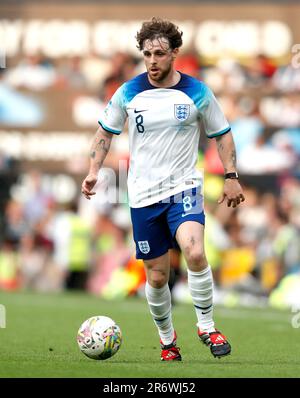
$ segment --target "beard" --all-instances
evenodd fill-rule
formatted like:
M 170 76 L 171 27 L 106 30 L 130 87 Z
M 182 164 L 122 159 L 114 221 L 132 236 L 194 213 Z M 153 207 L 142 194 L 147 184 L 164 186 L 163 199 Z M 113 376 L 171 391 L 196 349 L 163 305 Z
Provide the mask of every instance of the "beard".
M 156 72 L 151 71 L 151 68 L 149 68 L 148 73 L 151 79 L 156 82 L 160 82 L 164 81 L 164 79 L 168 76 L 172 69 L 171 64 L 168 68 L 163 70 L 159 68 Z

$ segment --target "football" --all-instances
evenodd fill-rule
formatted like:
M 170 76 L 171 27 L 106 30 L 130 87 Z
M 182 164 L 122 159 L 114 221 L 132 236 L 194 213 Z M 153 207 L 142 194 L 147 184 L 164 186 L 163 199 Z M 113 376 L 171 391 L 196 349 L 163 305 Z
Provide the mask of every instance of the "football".
M 122 341 L 122 333 L 120 327 L 110 318 L 106 316 L 93 316 L 82 323 L 77 334 L 77 339 L 78 345 L 82 353 L 84 353 L 88 358 L 99 360 L 104 360 L 113 356 L 120 348 Z

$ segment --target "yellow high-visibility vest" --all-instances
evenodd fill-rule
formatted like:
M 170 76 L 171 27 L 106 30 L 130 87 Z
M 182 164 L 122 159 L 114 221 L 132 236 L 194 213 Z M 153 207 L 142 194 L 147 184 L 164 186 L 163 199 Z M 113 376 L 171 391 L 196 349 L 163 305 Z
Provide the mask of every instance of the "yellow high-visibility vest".
M 0 281 L 4 282 L 8 282 L 12 281 L 16 278 L 17 274 L 17 268 L 18 266 L 17 261 L 17 257 L 16 253 L 7 253 L 4 252 L 0 253 Z
M 69 255 L 69 269 L 72 271 L 82 271 L 87 270 L 90 262 L 91 252 L 91 233 L 89 225 L 77 215 L 70 215 L 70 232 Z

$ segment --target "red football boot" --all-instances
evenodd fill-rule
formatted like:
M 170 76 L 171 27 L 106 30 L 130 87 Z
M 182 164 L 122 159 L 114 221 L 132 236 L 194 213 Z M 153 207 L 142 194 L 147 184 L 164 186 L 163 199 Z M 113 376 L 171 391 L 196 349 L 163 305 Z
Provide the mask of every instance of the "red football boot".
M 209 332 L 202 332 L 198 327 L 198 335 L 200 339 L 205 345 L 210 346 L 210 349 L 213 356 L 219 358 L 230 354 L 231 350 L 231 347 L 227 339 L 220 331 L 216 330 L 213 332 L 207 333 Z
M 161 361 L 173 361 L 173 360 L 177 361 L 181 361 L 183 359 L 182 358 L 179 351 L 181 349 L 180 348 L 176 346 L 176 338 L 177 340 L 176 332 L 174 332 L 174 338 L 171 344 L 167 345 L 164 345 L 162 341 L 163 340 L 160 340 L 161 350 L 162 348 L 161 355 Z

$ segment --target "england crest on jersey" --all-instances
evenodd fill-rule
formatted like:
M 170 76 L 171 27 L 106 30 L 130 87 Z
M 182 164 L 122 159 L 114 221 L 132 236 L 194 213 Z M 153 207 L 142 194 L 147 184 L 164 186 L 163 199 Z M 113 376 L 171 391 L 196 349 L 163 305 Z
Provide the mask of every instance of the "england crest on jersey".
M 138 245 L 140 250 L 143 254 L 148 254 L 150 251 L 150 247 L 148 241 L 138 241 Z
M 184 121 L 189 117 L 190 113 L 190 105 L 188 104 L 175 104 L 174 107 L 175 118 L 180 121 Z

